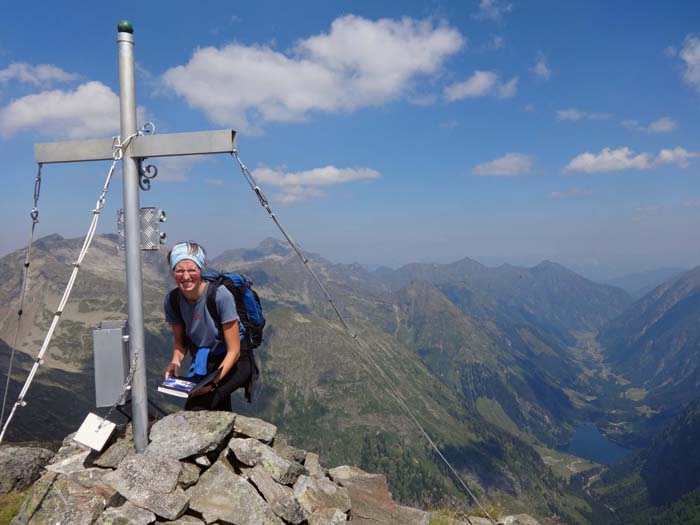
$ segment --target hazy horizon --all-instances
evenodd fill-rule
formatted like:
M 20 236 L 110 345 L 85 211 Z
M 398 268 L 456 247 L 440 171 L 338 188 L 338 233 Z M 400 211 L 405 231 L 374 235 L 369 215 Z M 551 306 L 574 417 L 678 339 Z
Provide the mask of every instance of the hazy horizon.
M 405 260 L 394 264 L 386 263 L 374 263 L 352 258 L 334 257 L 320 250 L 312 249 L 297 240 L 303 251 L 309 254 L 317 254 L 334 264 L 359 264 L 369 271 L 374 271 L 381 267 L 386 267 L 394 270 L 406 265 L 415 263 L 426 264 L 449 264 L 465 259 L 472 259 L 487 267 L 495 268 L 505 264 L 518 267 L 529 268 L 533 267 L 544 261 L 549 261 L 560 264 L 586 278 L 598 282 L 607 284 L 611 281 L 649 272 L 678 271 L 686 271 L 698 266 L 666 265 L 641 267 L 627 271 L 615 271 L 615 268 L 593 265 L 578 265 L 544 257 L 534 260 L 520 260 L 516 257 L 511 258 L 491 256 L 484 256 L 465 254 L 451 258 L 417 258 L 410 260 Z M 204 245 L 211 260 L 228 250 L 245 249 L 253 249 L 266 239 L 272 238 L 286 245 L 287 241 L 281 236 L 270 235 L 248 245 L 233 245 L 212 251 L 208 246 Z M 56 231 L 45 235 L 36 235 L 34 242 L 53 235 L 59 235 L 65 239 L 82 239 L 85 235 L 71 236 L 62 235 Z M 25 246 L 16 250 L 0 253 L 0 258 L 15 252 L 26 249 Z M 175 243 L 168 240 L 160 251 L 165 256 L 165 246 L 171 246 Z M 116 235 L 116 232 L 106 232 L 106 234 Z

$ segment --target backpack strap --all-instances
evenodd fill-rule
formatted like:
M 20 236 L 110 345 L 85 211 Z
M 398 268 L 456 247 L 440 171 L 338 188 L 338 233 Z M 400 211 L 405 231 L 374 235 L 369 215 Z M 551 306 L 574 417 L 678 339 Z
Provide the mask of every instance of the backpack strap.
M 176 287 L 169 292 L 168 297 L 169 304 L 180 324 L 185 325 L 180 306 L 180 290 Z
M 216 303 L 216 295 L 218 287 L 222 284 L 222 280 L 218 279 L 217 280 L 209 281 L 209 284 L 207 292 L 206 305 L 208 312 L 219 330 L 219 335 L 223 337 L 221 322 L 221 318 Z
M 216 291 L 221 284 L 221 280 L 214 281 L 209 281 L 209 287 L 207 290 L 207 309 L 216 326 L 221 330 L 221 317 L 219 314 L 219 310 L 216 306 Z

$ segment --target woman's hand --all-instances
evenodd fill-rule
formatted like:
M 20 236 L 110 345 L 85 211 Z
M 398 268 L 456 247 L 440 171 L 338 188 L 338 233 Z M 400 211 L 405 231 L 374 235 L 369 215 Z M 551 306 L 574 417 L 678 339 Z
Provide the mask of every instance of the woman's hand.
M 174 361 L 173 361 L 168 364 L 168 365 L 165 370 L 165 379 L 167 379 L 171 377 L 177 376 L 180 368 L 180 364 Z
M 209 385 L 203 387 L 197 391 L 191 394 L 190 397 L 197 397 L 208 393 L 212 391 L 213 387 Z

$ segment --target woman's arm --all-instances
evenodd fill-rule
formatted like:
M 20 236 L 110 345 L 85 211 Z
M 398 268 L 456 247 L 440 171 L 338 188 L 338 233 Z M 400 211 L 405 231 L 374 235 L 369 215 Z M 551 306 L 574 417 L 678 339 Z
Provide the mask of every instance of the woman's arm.
M 222 325 L 224 339 L 227 349 L 226 355 L 219 367 L 220 372 L 216 377 L 214 382 L 219 383 L 231 370 L 239 358 L 240 354 L 240 340 L 239 325 L 238 321 L 233 321 Z
M 166 379 L 173 376 L 177 376 L 179 371 L 180 366 L 186 354 L 185 335 L 185 327 L 180 324 L 172 324 L 173 338 L 173 343 L 174 347 L 173 354 L 171 361 L 166 368 L 165 373 L 165 377 Z

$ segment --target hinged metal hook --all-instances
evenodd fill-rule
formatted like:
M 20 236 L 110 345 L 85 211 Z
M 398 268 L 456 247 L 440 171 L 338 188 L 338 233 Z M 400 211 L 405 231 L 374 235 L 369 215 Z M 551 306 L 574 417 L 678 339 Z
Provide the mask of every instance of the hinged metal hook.
M 142 127 L 139 131 L 139 134 L 144 135 L 154 135 L 156 132 L 156 127 L 154 123 L 150 121 L 147 121 Z

